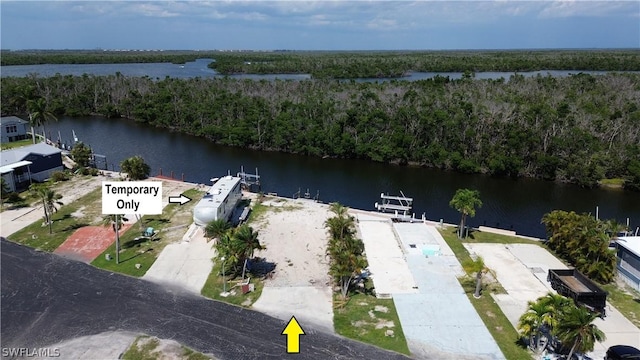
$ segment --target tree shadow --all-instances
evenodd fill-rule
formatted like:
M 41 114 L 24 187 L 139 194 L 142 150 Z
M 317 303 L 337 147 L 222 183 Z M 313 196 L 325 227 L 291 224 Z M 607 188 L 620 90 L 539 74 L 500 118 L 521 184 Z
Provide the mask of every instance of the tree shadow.
M 60 221 L 72 218 L 73 216 L 70 214 L 66 214 L 61 217 L 58 218 L 54 221 Z
M 143 252 L 137 252 L 132 256 L 126 259 L 122 259 L 121 258 L 120 263 L 123 263 L 134 259 L 143 254 L 153 250 L 154 249 L 150 248 Z
M 7 209 L 10 210 L 14 210 L 22 208 L 27 207 L 30 205 L 25 202 L 21 202 L 17 203 L 13 203 L 7 206 Z
M 247 263 L 247 271 L 254 276 L 259 277 L 269 277 L 273 272 L 276 268 L 276 263 L 267 261 L 263 258 L 259 257 L 254 257 L 256 258 L 250 259 Z
M 146 243 L 150 243 L 153 241 L 158 241 L 159 239 L 160 238 L 154 239 L 152 239 L 148 237 L 137 237 L 122 244 L 122 248 L 127 248 L 125 249 L 136 247 L 140 247 L 141 244 Z
M 74 224 L 70 224 L 59 230 L 64 232 L 66 231 L 70 231 L 74 230 L 87 226 L 91 225 L 87 223 L 72 223 Z
M 165 218 L 149 218 L 144 220 L 145 225 L 147 225 L 151 222 L 155 221 L 161 224 L 165 224 L 170 222 L 170 220 Z

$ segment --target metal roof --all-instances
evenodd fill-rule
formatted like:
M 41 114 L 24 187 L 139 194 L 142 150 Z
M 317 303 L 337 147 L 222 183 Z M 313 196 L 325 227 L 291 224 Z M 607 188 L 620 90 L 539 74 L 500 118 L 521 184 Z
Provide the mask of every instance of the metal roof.
M 0 154 L 0 166 L 4 166 L 19 162 L 25 159 L 28 155 L 33 154 L 43 156 L 47 156 L 56 154 L 61 153 L 61 150 L 53 146 L 42 143 L 35 144 L 26 146 L 3 151 Z
M 0 174 L 4 174 L 12 172 L 15 169 L 23 166 L 30 165 L 33 163 L 29 161 L 18 161 L 20 162 L 12 163 L 12 164 L 0 167 Z
M 626 237 L 619 237 L 617 241 L 617 244 L 622 247 L 628 250 L 637 256 L 640 257 L 640 236 L 628 236 Z
M 0 125 L 7 123 L 17 122 L 20 123 L 28 124 L 28 122 L 27 121 L 15 116 L 7 116 L 3 117 L 0 117 Z

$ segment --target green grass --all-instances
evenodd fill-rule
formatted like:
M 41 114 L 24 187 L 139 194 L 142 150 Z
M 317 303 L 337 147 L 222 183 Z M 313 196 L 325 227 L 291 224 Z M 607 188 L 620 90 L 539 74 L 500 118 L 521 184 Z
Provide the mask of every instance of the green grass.
M 128 360 L 154 360 L 160 358 L 166 358 L 190 360 L 207 360 L 211 358 L 184 346 L 181 347 L 182 354 L 164 354 L 159 350 L 157 350 L 161 342 L 156 338 L 151 338 L 148 336 L 139 336 L 123 355 L 121 359 Z
M 621 178 L 614 178 L 610 179 L 603 179 L 599 181 L 598 182 L 601 187 L 606 188 L 616 189 L 620 189 L 624 186 L 625 182 L 625 179 Z
M 261 203 L 257 202 L 252 205 L 251 211 L 247 220 L 247 223 L 251 224 L 256 222 L 263 218 L 266 213 L 270 208 L 270 207 L 264 205 Z
M 2 150 L 6 150 L 10 149 L 29 145 L 33 144 L 33 140 L 31 138 L 12 142 L 2 143 L 1 148 Z
M 190 201 L 190 205 L 168 204 L 163 210 L 162 215 L 144 215 L 141 220 L 143 228 L 152 227 L 159 233 L 152 240 L 145 238 L 141 238 L 141 232 L 140 225 L 137 221 L 123 234 L 121 234 L 120 239 L 121 248 L 119 257 L 120 263 L 116 265 L 115 256 L 115 236 L 113 244 L 94 260 L 91 264 L 97 267 L 126 274 L 137 277 L 143 276 L 153 264 L 166 245 L 177 239 L 169 239 L 165 238 L 167 233 L 162 230 L 177 226 L 190 224 L 191 220 L 190 216 L 185 217 L 180 215 L 186 213 L 191 214 L 191 209 L 198 201 Z M 203 194 L 195 189 L 191 189 L 184 192 L 184 195 L 195 200 Z M 111 260 L 106 260 L 106 254 L 110 254 Z M 180 221 L 176 221 L 176 216 L 180 216 Z M 135 264 L 141 264 L 138 269 Z
M 463 240 L 464 242 L 469 243 L 492 243 L 511 244 L 515 243 L 532 244 L 540 245 L 542 243 L 540 241 L 500 234 L 499 234 L 489 232 L 471 231 L 468 237 Z M 458 239 L 457 238 L 454 230 L 452 230 L 454 238 Z
M 337 333 L 346 337 L 371 344 L 386 349 L 405 354 L 410 355 L 409 349 L 392 299 L 379 299 L 372 295 L 361 293 L 356 293 L 351 295 L 347 303 L 341 307 L 335 308 L 335 304 L 340 304 L 344 303 L 339 294 L 334 295 L 334 326 Z M 385 336 L 386 330 L 393 330 L 393 336 Z
M 235 295 L 233 293 L 226 297 L 220 296 L 224 288 L 223 278 L 221 274 L 221 264 L 218 262 L 214 262 L 214 265 L 210 274 L 201 292 L 202 295 L 208 298 L 244 307 L 250 307 L 261 295 L 264 286 L 263 279 L 251 278 L 250 283 L 254 284 L 255 290 L 244 295 L 239 287 L 233 288 L 238 282 L 240 278 L 234 279 L 227 274 L 226 275 L 226 290 L 229 292 L 235 290 Z
M 632 289 L 625 285 L 621 288 L 621 286 L 615 283 L 611 283 L 604 285 L 600 285 L 608 294 L 607 300 L 629 320 L 636 326 L 640 328 L 640 293 Z
M 472 304 L 483 321 L 498 345 L 506 359 L 511 360 L 531 359 L 532 355 L 526 348 L 518 344 L 519 335 L 492 297 L 486 294 L 479 299 L 473 298 L 474 283 L 469 281 L 469 277 L 459 279 L 459 280 Z M 439 231 L 461 264 L 470 259 L 469 253 L 464 246 L 462 242 L 458 239 L 454 228 L 448 228 Z M 504 235 L 475 232 L 471 234 L 475 237 L 467 242 L 485 242 L 480 239 L 490 239 L 486 242 L 503 243 L 534 243 L 539 244 L 539 242 Z
M 58 212 L 54 213 L 53 217 L 52 234 L 49 234 L 49 230 L 48 226 L 41 226 L 44 222 L 43 218 L 9 236 L 9 240 L 29 246 L 38 249 L 51 252 L 58 248 L 75 230 L 81 227 L 89 225 L 93 222 L 96 216 L 97 208 L 101 198 L 101 189 L 98 188 L 70 204 L 61 206 Z M 78 218 L 71 214 L 81 211 L 84 215 Z M 33 211 L 41 212 L 44 218 L 44 213 L 42 209 L 37 209 Z M 64 202 L 64 197 L 60 200 Z

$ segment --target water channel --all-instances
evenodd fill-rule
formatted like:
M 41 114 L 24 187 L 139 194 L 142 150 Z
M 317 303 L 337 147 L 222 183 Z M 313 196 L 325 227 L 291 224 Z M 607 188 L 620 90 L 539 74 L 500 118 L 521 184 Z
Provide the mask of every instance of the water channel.
M 101 76 L 112 75 L 119 73 L 125 76 L 147 76 L 153 79 L 163 79 L 168 76 L 174 78 L 190 78 L 197 77 L 206 78 L 225 77 L 207 66 L 213 59 L 199 59 L 193 62 L 188 62 L 183 65 L 168 63 L 136 63 L 114 64 L 49 64 L 2 66 L 0 72 L 0 77 L 24 77 L 32 74 L 36 74 L 41 77 L 49 77 L 57 74 L 79 76 L 86 74 Z M 264 75 L 250 74 L 229 75 L 229 77 L 239 79 L 272 80 L 277 78 L 283 80 L 302 80 L 311 78 L 310 74 L 268 74 Z M 593 75 L 602 75 L 608 73 L 604 71 L 547 70 L 546 70 L 518 72 L 521 76 L 530 77 L 539 75 L 561 77 L 582 72 Z M 395 80 L 415 81 L 429 79 L 438 75 L 452 79 L 461 79 L 463 72 L 411 72 L 406 76 Z M 516 73 L 512 72 L 479 72 L 474 74 L 475 79 L 498 79 L 503 78 L 507 80 Z M 357 79 L 357 81 L 389 81 L 394 79 L 385 78 L 375 79 Z
M 124 119 L 107 119 L 99 117 L 75 118 L 64 117 L 46 127 L 49 137 L 56 139 L 59 131 L 63 142 L 71 143 L 73 131 L 80 140 L 91 146 L 95 152 L 106 156 L 108 170 L 118 170 L 118 164 L 127 157 L 141 155 L 151 167 L 152 176 L 158 174 L 161 168 L 164 175 L 184 176 L 185 181 L 208 184 L 210 178 L 240 171 L 241 166 L 252 173 L 257 167 L 262 179 L 262 190 L 290 197 L 299 190 L 315 196 L 318 192 L 322 202 L 337 201 L 353 208 L 374 210 L 374 203 L 380 199 L 380 193 L 399 194 L 400 190 L 407 196 L 414 198 L 414 211 L 419 218 L 423 213 L 431 220 L 455 223 L 459 222 L 459 214 L 447 205 L 457 188 L 471 188 L 479 190 L 484 204 L 470 222 L 472 226 L 484 225 L 514 230 L 521 234 L 544 238 L 544 227 L 539 223 L 543 214 L 555 209 L 570 210 L 595 214 L 597 206 L 600 218 L 614 218 L 624 223 L 628 217 L 633 230 L 640 225 L 640 193 L 594 189 L 583 189 L 576 186 L 528 179 L 513 180 L 479 175 L 469 175 L 424 168 L 398 166 L 358 160 L 326 159 L 271 152 L 261 152 L 215 145 L 203 139 L 143 125 Z

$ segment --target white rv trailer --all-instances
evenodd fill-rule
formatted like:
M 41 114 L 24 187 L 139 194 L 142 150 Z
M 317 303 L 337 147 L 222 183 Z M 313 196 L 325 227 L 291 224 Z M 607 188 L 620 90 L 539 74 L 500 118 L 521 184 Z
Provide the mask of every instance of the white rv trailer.
M 194 208 L 193 218 L 196 225 L 201 226 L 205 226 L 213 220 L 222 219 L 229 221 L 232 214 L 235 208 L 241 199 L 242 195 L 241 188 L 241 177 L 225 176 L 216 181 L 207 193 Z

